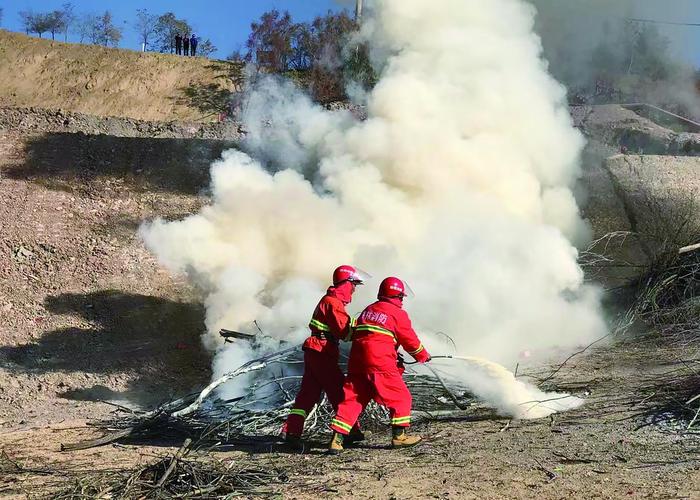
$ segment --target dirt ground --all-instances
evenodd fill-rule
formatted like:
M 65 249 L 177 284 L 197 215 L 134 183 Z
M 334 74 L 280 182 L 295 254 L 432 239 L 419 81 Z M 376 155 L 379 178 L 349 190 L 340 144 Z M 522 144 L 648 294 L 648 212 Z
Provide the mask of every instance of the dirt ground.
M 0 71 L 0 106 L 26 107 L 37 106 L 103 116 L 113 116 L 149 120 L 198 120 L 215 121 L 218 116 L 216 108 L 229 97 L 227 92 L 235 87 L 228 77 L 232 72 L 237 75 L 238 67 L 225 61 L 214 61 L 200 57 L 182 57 L 169 54 L 147 53 L 82 44 L 64 43 L 0 30 L 0 67 L 13 69 Z
M 0 452 L 25 468 L 23 472 L 0 467 L 0 498 L 49 497 L 74 477 L 91 471 L 134 467 L 175 451 L 181 443 L 122 444 L 68 453 L 60 452 L 60 444 L 80 441 L 98 435 L 88 421 L 105 417 L 114 409 L 106 401 L 149 407 L 202 386 L 210 379 L 209 356 L 199 347 L 204 312 L 194 291 L 162 269 L 140 242 L 135 232 L 142 221 L 155 217 L 179 218 L 206 204 L 207 167 L 229 143 L 193 137 L 106 136 L 55 127 L 43 132 L 36 126 L 23 131 L 0 125 Z M 477 408 L 453 420 L 425 423 L 415 427 L 427 440 L 413 450 L 395 451 L 387 448 L 387 430 L 378 430 L 365 445 L 334 458 L 323 456 L 323 441 L 305 455 L 291 453 L 273 439 L 219 453 L 224 460 L 288 470 L 288 483 L 270 486 L 283 498 L 672 498 L 700 498 L 700 436 L 678 434 L 673 423 L 655 424 L 646 413 L 645 403 L 655 390 L 648 388 L 649 375 L 675 370 L 682 355 L 653 337 L 627 340 L 590 350 L 572 360 L 548 382 L 548 388 L 569 391 L 588 399 L 581 409 L 538 421 L 510 422 Z
M 700 498 L 700 436 L 681 437 L 669 427 L 648 424 L 643 403 L 642 382 L 650 372 L 672 368 L 675 353 L 650 340 L 636 341 L 599 348 L 569 362 L 551 383 L 558 388 L 589 394 L 585 405 L 578 410 L 537 421 L 510 422 L 479 410 L 469 411 L 462 417 L 415 426 L 427 440 L 413 450 L 389 450 L 387 430 L 377 430 L 366 443 L 335 458 L 323 455 L 324 442 L 316 442 L 308 454 L 295 454 L 272 440 L 248 446 L 239 446 L 218 454 L 223 460 L 288 471 L 288 483 L 271 486 L 283 498 L 468 498 Z M 0 447 L 14 460 L 36 470 L 58 470 L 78 474 L 88 471 L 136 466 L 177 450 L 177 445 L 117 445 L 61 454 L 59 446 L 97 435 L 81 421 L 75 420 L 46 425 L 30 425 L 0 434 Z M 59 487 L 66 479 L 63 474 L 13 474 L 0 481 L 0 491 L 9 497 L 24 498 Z
M 0 130 L 0 357 L 0 430 L 32 422 L 54 422 L 88 415 L 104 407 L 88 403 L 99 399 L 126 400 L 147 404 L 196 386 L 209 377 L 209 358 L 200 348 L 199 337 L 203 330 L 203 311 L 192 291 L 163 271 L 135 234 L 140 223 L 155 216 L 180 217 L 197 209 L 207 197 L 197 192 L 204 187 L 208 165 L 220 152 L 204 141 L 182 145 L 173 139 L 125 139 L 79 134 L 18 134 L 10 130 Z M 181 154 L 192 147 L 196 153 Z

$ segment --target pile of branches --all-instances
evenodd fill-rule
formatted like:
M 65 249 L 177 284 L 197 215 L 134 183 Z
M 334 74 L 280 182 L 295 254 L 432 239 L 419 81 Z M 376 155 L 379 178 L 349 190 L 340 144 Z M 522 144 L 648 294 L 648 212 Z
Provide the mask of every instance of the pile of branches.
M 637 299 L 635 305 L 635 311 L 643 320 L 654 327 L 672 341 L 690 345 L 700 345 L 700 324 L 698 320 L 700 312 L 700 251 L 691 251 L 680 253 L 676 250 L 659 255 L 649 266 L 647 271 L 637 282 Z
M 665 345 L 676 349 L 683 354 L 670 370 L 647 382 L 650 401 L 655 401 L 658 416 L 676 421 L 678 430 L 700 431 L 700 252 L 690 246 L 681 249 L 660 254 L 649 267 L 647 272 L 638 280 L 634 313 L 661 335 Z
M 642 324 L 652 333 L 641 338 L 635 337 L 634 342 L 646 342 L 653 348 L 668 349 L 678 354 L 678 358 L 667 371 L 646 376 L 641 382 L 640 392 L 647 407 L 647 423 L 661 424 L 665 427 L 680 432 L 700 432 L 700 244 L 687 244 L 692 241 L 699 241 L 700 237 L 690 218 L 696 212 L 685 207 L 681 212 L 669 212 L 647 194 L 647 209 L 650 215 L 645 232 L 636 234 L 627 232 L 612 233 L 594 242 L 589 249 L 581 254 L 581 265 L 587 273 L 594 276 L 606 268 L 632 265 L 611 258 L 608 251 L 624 243 L 627 238 L 636 237 L 653 257 L 637 278 L 621 294 L 630 298 L 628 306 L 620 315 L 618 333 L 629 333 L 638 329 L 638 325 Z
M 209 457 L 187 458 L 184 446 L 174 457 L 162 458 L 151 464 L 133 469 L 88 474 L 73 478 L 68 486 L 52 495 L 53 499 L 64 500 L 82 498 L 150 498 L 154 499 L 177 498 L 230 498 L 236 496 L 257 496 L 274 494 L 273 485 L 288 482 L 288 477 L 285 473 L 275 469 L 255 467 Z
M 65 451 L 90 448 L 116 442 L 150 439 L 194 439 L 200 448 L 244 442 L 249 443 L 252 439 L 268 438 L 277 439 L 300 386 L 303 354 L 299 346 L 295 346 L 273 352 L 248 362 L 213 382 L 199 393 L 168 402 L 149 412 L 142 412 L 120 407 L 112 419 L 94 424 L 106 432 L 101 438 L 61 447 Z M 429 374 L 415 372 L 409 368 L 405 378 L 414 398 L 414 415 L 426 419 L 456 414 L 473 404 L 473 397 L 462 387 L 445 381 L 436 368 Z M 330 405 L 325 398 L 307 416 L 305 430 L 307 437 L 316 437 L 328 433 L 328 425 L 334 415 Z M 361 424 L 369 429 L 385 426 L 389 419 L 388 410 L 372 402 L 363 413 Z M 218 389 L 232 381 L 241 393 L 226 399 Z
M 181 448 L 173 455 L 160 457 L 150 463 L 132 468 L 96 470 L 61 469 L 50 466 L 28 467 L 10 457 L 4 450 L 0 450 L 0 477 L 7 480 L 6 484 L 0 479 L 0 492 L 12 491 L 11 485 L 24 482 L 17 477 L 41 476 L 41 487 L 49 498 L 63 500 L 91 498 L 130 499 L 134 498 L 145 499 L 185 498 L 190 499 L 247 497 L 273 495 L 277 493 L 275 488 L 290 481 L 288 473 L 276 467 L 251 465 L 228 458 L 222 459 L 208 453 L 189 453 L 197 450 L 197 444 L 187 438 Z

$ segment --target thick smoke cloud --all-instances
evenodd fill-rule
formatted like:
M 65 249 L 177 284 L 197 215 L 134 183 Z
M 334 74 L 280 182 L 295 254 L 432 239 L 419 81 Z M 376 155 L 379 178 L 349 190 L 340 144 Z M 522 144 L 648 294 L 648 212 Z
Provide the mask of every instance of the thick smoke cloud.
M 349 310 L 357 312 L 371 301 L 382 276 L 396 275 L 408 280 L 418 295 L 406 305 L 418 331 L 435 355 L 447 347 L 434 332 L 442 331 L 453 337 L 458 354 L 483 357 L 512 367 L 523 351 L 545 355 L 555 348 L 565 350 L 601 336 L 605 331 L 596 290 L 584 286 L 575 244 L 587 239 L 587 228 L 580 216 L 571 190 L 579 174 L 578 160 L 584 141 L 570 123 L 564 88 L 546 73 L 539 39 L 533 32 L 535 9 L 520 0 L 444 0 L 438 3 L 417 0 L 377 0 L 363 32 L 383 70 L 378 86 L 368 95 L 368 120 L 358 121 L 345 112 L 329 112 L 315 105 L 288 85 L 271 79 L 258 84 L 247 105 L 247 153 L 229 150 L 212 168 L 212 205 L 180 222 L 153 221 L 140 230 L 145 243 L 171 271 L 185 274 L 207 294 L 207 347 L 218 349 L 215 364 L 216 375 L 232 369 L 250 353 L 218 345 L 217 330 L 223 327 L 255 332 L 254 320 L 269 335 L 293 341 L 303 339 L 311 311 L 327 286 L 332 268 L 342 263 L 354 263 L 379 278 L 357 294 Z M 491 375 L 504 370 L 484 361 L 485 366 L 463 366 L 453 370 L 472 390 L 506 414 L 520 415 L 521 404 L 542 396 L 535 388 Z M 561 402 L 561 409 L 579 403 L 573 399 Z
M 700 22 L 700 8 L 695 0 L 676 0 L 670 3 L 653 0 L 527 0 L 537 8 L 536 31 L 542 38 L 545 56 L 549 63 L 550 70 L 557 79 L 569 86 L 572 94 L 582 92 L 591 95 L 595 92 L 596 81 L 603 80 L 623 93 L 612 98 L 623 101 L 638 100 L 671 107 L 680 105 L 696 116 L 700 116 L 700 99 L 695 88 L 697 53 L 697 27 L 633 22 L 629 19 L 643 19 L 672 22 Z

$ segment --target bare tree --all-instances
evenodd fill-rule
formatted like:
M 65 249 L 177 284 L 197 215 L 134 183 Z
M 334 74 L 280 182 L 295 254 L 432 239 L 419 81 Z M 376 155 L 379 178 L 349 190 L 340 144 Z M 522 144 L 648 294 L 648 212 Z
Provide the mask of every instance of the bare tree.
M 258 22 L 251 23 L 251 32 L 246 43 L 247 50 L 246 61 L 253 61 L 258 65 L 279 72 L 289 70 L 290 61 L 294 58 L 293 36 L 295 32 L 295 26 L 288 11 L 281 14 L 278 10 L 274 9 L 263 14 Z
M 200 43 L 197 49 L 197 53 L 204 57 L 209 57 L 210 55 L 218 50 L 216 46 L 212 43 L 210 39 L 207 39 Z
M 52 40 L 55 40 L 55 34 L 58 32 L 63 32 L 65 28 L 65 20 L 63 11 L 56 10 L 49 13 L 45 14 L 47 29 L 52 35 Z
M 38 13 L 36 14 L 30 14 L 29 21 L 30 19 L 30 32 L 34 32 L 38 34 L 41 39 L 43 34 L 51 30 L 52 21 L 50 13 Z
M 229 61 L 239 63 L 245 63 L 246 61 L 246 55 L 242 48 L 239 45 L 233 52 L 226 57 L 226 60 Z
M 99 36 L 99 42 L 105 46 L 111 45 L 115 47 L 117 46 L 122 37 L 122 30 L 114 25 L 112 14 L 107 10 L 103 15 L 97 18 L 98 23 L 96 28 Z
M 78 24 L 78 28 L 80 36 L 81 43 L 87 40 L 91 43 L 96 45 L 113 46 L 117 46 L 122 37 L 122 30 L 114 25 L 113 18 L 111 12 L 106 11 L 103 15 L 88 14 L 83 17 Z
M 99 43 L 99 37 L 96 29 L 97 23 L 97 16 L 93 14 L 85 14 L 80 18 L 79 18 L 77 23 L 78 33 L 80 37 L 80 43 L 84 43 L 86 40 L 94 44 Z
M 156 33 L 156 29 L 158 25 L 159 16 L 150 13 L 145 9 L 137 9 L 137 16 L 134 28 L 141 38 L 142 44 L 142 51 L 147 51 L 149 46 L 149 38 Z
M 33 23 L 34 15 L 30 9 L 26 11 L 19 11 L 18 15 L 19 15 L 22 26 L 26 34 L 29 35 L 33 30 L 33 26 L 32 28 Z
M 67 41 L 70 28 L 76 21 L 77 17 L 74 11 L 74 7 L 71 2 L 67 2 L 62 5 L 62 10 L 64 25 L 63 24 L 64 34 L 64 41 L 68 42 Z
M 43 34 L 49 31 L 52 35 L 52 39 L 55 39 L 55 33 L 63 31 L 64 20 L 62 11 L 55 11 L 44 13 L 35 13 L 30 10 L 18 12 L 24 30 L 27 34 L 34 33 L 38 34 L 41 39 Z

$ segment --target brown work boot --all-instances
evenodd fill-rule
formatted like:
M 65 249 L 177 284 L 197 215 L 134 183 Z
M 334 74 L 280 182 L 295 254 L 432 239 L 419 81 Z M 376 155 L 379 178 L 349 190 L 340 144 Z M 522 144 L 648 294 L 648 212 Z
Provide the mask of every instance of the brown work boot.
M 333 436 L 328 448 L 327 453 L 331 455 L 336 455 L 340 454 L 343 450 L 343 445 L 345 436 L 337 432 L 334 432 Z
M 414 446 L 422 441 L 422 438 L 419 436 L 409 436 L 406 432 L 407 427 L 402 427 L 394 426 L 392 429 L 392 448 L 401 448 Z

